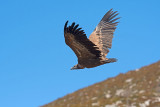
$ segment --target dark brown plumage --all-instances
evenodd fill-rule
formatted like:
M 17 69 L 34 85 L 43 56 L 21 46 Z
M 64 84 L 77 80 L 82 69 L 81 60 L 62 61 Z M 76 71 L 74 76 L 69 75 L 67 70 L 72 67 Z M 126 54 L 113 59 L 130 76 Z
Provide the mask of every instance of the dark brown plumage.
M 118 22 L 115 22 L 115 21 L 120 18 L 114 18 L 118 15 L 117 11 L 113 12 L 112 9 L 106 13 L 100 22 L 92 33 L 89 37 L 89 40 L 83 30 L 80 29 L 82 28 L 78 28 L 79 25 L 77 24 L 76 26 L 74 22 L 69 26 L 67 28 L 68 20 L 65 24 L 64 29 L 64 35 L 66 44 L 73 50 L 78 58 L 78 64 L 71 68 L 72 69 L 76 69 L 91 68 L 107 63 L 113 62 L 117 62 L 115 58 L 106 58 L 107 53 L 108 55 L 109 49 L 107 48 L 111 48 L 112 43 L 113 33 L 115 30 Z

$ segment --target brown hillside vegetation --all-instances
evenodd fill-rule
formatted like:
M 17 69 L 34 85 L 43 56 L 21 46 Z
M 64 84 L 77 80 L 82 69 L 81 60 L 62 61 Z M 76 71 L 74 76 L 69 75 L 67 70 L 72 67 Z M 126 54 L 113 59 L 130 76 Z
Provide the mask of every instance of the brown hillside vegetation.
M 160 60 L 159 62 L 140 68 L 142 69 L 137 69 L 133 71 L 130 71 L 125 74 L 120 74 L 116 77 L 112 78 L 110 78 L 104 81 L 85 88 L 79 90 L 73 93 L 67 95 L 50 103 L 43 106 L 41 107 L 160 107 Z

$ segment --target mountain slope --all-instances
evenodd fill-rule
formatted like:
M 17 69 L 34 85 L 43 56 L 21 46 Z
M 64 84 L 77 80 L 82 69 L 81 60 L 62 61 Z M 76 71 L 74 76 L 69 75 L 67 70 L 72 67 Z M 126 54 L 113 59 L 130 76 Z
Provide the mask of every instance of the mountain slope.
M 120 74 L 116 77 L 112 78 L 110 78 L 104 81 L 85 88 L 79 90 L 73 93 L 67 95 L 50 103 L 43 106 L 41 107 L 160 107 L 160 61 L 158 62 L 141 68 L 136 70 L 127 72 L 126 74 Z

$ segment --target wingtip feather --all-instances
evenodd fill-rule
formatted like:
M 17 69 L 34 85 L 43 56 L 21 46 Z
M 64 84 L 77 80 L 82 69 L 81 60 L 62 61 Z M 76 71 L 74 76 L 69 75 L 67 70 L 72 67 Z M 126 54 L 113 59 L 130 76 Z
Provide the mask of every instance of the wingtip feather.
M 65 32 L 67 27 L 68 21 L 69 20 L 67 20 L 64 27 L 64 32 Z

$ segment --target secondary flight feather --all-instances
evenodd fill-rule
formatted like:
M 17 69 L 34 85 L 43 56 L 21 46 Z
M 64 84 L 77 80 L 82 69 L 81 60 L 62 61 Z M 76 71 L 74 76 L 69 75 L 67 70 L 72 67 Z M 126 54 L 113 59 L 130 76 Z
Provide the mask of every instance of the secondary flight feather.
M 94 67 L 108 63 L 114 62 L 118 61 L 114 58 L 106 58 L 107 55 L 109 51 L 109 47 L 110 49 L 112 45 L 112 42 L 113 34 L 115 30 L 118 23 L 119 22 L 115 22 L 120 18 L 118 16 L 116 19 L 116 17 L 119 13 L 118 14 L 116 10 L 115 13 L 112 9 L 107 12 L 91 34 L 88 39 L 84 31 L 83 31 L 81 27 L 80 29 L 78 24 L 76 25 L 74 21 L 70 26 L 67 26 L 68 22 L 68 20 L 65 24 L 64 29 L 64 35 L 66 44 L 73 50 L 76 55 L 78 59 L 78 64 L 72 67 L 71 70 L 76 69 L 92 68 Z

